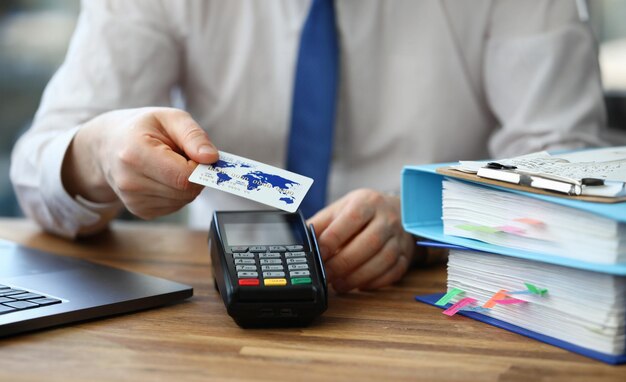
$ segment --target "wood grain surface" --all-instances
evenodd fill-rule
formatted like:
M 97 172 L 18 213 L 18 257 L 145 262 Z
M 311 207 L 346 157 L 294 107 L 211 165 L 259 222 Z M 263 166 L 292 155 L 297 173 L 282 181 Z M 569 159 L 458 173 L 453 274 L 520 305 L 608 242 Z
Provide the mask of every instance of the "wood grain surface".
M 164 226 L 141 223 L 116 223 L 109 231 L 95 237 L 72 242 L 42 233 L 33 223 L 18 219 L 0 219 L 0 237 L 64 255 L 84 258 L 123 269 L 140 272 L 192 285 L 196 291 L 194 297 L 182 303 L 136 313 L 112 317 L 0 339 L 0 381 L 64 381 L 68 380 L 149 381 L 336 381 L 417 381 L 626 381 L 626 366 L 611 366 L 459 316 L 450 318 L 441 314 L 441 310 L 414 301 L 414 295 L 445 291 L 445 267 L 412 270 L 398 285 L 378 291 L 342 295 L 330 294 L 328 311 L 312 326 L 300 329 L 242 330 L 227 315 L 218 293 L 214 290 L 206 244 L 206 233 L 175 226 Z

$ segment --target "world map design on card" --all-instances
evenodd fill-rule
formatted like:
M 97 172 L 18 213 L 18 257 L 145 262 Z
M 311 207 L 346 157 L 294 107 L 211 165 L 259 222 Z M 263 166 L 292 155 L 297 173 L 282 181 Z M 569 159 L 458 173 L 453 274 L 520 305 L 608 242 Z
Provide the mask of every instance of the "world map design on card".
M 285 170 L 232 154 L 220 151 L 218 161 L 212 164 L 199 164 L 190 176 L 188 181 L 227 192 L 277 208 L 290 212 L 295 212 L 313 183 L 313 179 Z

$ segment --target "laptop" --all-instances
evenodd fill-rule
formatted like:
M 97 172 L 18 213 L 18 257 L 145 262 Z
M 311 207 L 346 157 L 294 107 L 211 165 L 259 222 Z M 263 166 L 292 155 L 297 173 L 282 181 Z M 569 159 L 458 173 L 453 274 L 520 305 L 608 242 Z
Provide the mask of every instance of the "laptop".
M 146 309 L 183 300 L 193 295 L 192 287 L 163 279 L 122 270 L 89 262 L 84 260 L 61 256 L 25 247 L 12 242 L 0 239 L 0 337 L 80 321 Z

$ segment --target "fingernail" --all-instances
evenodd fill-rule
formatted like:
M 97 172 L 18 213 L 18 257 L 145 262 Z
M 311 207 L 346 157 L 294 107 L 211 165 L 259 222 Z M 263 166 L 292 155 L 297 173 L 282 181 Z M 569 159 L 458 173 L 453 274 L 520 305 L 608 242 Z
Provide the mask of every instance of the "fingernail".
M 210 145 L 203 145 L 199 147 L 198 152 L 203 155 L 206 154 L 216 154 L 217 152 L 216 148 Z

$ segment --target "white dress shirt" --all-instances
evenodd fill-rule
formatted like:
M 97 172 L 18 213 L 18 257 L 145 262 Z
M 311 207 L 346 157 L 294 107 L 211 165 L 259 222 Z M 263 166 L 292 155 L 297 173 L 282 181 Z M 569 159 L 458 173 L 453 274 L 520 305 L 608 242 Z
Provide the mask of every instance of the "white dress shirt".
M 340 84 L 333 163 L 330 178 L 329 201 L 335 200 L 353 189 L 366 187 L 386 192 L 399 192 L 402 165 L 492 157 L 505 157 L 546 149 L 559 149 L 601 144 L 598 135 L 605 119 L 595 45 L 589 27 L 578 19 L 574 0 L 544 1 L 336 0 L 341 55 Z M 46 89 L 32 127 L 18 142 L 13 152 L 11 176 L 23 210 L 48 230 L 70 237 L 101 219 L 111 219 L 118 205 L 100 205 L 73 199 L 63 188 L 60 173 L 66 149 L 80 125 L 101 113 L 116 109 L 170 105 L 172 91 L 179 88 L 187 108 L 219 149 L 284 168 L 294 73 L 299 36 L 310 2 L 303 0 L 154 1 L 85 1 L 66 59 Z M 246 209 L 264 206 L 207 188 L 190 206 L 190 223 L 196 227 L 208 227 L 213 209 Z

